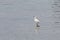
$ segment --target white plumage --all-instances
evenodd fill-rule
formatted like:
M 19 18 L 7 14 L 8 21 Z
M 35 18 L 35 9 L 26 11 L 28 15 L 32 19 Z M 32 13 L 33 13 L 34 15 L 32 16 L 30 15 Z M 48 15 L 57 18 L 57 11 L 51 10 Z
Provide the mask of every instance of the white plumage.
M 34 16 L 34 21 L 37 23 L 41 22 L 40 21 L 37 16 Z

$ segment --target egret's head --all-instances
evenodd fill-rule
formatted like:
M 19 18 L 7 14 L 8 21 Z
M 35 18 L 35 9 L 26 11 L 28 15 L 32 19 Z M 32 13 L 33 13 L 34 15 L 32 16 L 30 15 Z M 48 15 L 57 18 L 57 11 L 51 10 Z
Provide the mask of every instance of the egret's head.
M 33 18 L 37 18 L 37 16 L 33 16 Z

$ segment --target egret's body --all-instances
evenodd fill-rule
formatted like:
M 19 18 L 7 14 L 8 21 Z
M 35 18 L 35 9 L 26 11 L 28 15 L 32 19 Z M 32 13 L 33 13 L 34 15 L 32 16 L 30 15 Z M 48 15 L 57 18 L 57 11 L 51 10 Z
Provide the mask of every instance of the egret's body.
M 38 23 L 40 22 L 38 18 L 38 17 L 35 16 L 34 19 L 35 22 Z

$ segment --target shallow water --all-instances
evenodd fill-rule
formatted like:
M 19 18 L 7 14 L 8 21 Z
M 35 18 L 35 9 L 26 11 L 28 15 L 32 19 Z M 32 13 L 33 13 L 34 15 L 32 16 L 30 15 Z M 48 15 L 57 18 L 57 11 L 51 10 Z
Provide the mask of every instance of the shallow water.
M 60 26 L 59 28 L 60 24 L 60 18 L 59 20 L 60 14 L 58 17 L 59 11 L 60 10 L 59 7 L 57 9 L 57 4 L 60 5 L 59 2 L 59 1 L 54 0 L 56 1 L 51 0 L 47 1 L 49 0 L 0 0 L 0 40 L 60 40 L 59 36 L 60 38 Z M 35 32 L 34 27 L 33 16 L 35 16 L 35 15 L 40 17 L 40 29 L 38 33 Z

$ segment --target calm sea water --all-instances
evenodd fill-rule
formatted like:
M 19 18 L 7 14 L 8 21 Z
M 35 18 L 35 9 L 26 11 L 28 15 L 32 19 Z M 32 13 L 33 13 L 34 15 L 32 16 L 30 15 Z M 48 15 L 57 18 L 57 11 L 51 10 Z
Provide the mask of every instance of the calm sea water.
M 60 3 L 59 5 L 60 1 L 59 0 L 55 1 L 57 0 L 53 1 L 55 0 L 0 0 L 0 40 L 60 40 L 59 36 L 60 38 L 60 18 L 59 18 L 60 16 L 59 11 L 60 13 L 59 9 L 60 11 Z M 40 18 L 40 29 L 38 33 L 37 34 L 34 30 L 34 27 L 33 16 L 39 16 Z

